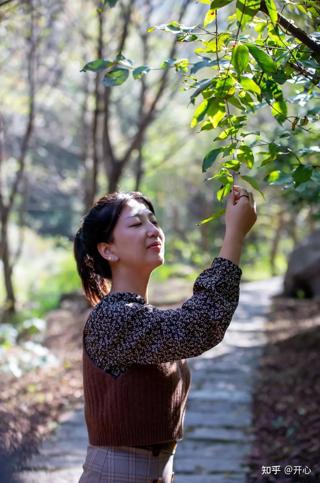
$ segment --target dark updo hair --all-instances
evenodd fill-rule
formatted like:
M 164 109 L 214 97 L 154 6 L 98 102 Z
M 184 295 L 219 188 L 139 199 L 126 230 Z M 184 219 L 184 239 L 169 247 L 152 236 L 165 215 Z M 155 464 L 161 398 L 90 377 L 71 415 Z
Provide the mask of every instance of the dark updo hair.
M 78 272 L 80 276 L 85 294 L 92 306 L 101 301 L 101 299 L 109 293 L 111 287 L 112 273 L 109 262 L 101 256 L 96 246 L 100 242 L 112 243 L 114 240 L 113 235 L 113 231 L 119 217 L 124 207 L 129 200 L 134 199 L 145 203 L 154 215 L 155 213 L 153 206 L 150 200 L 140 192 L 136 191 L 130 191 L 128 192 L 114 192 L 101 197 L 93 206 L 87 214 L 83 217 L 81 226 L 75 235 L 73 248 Z

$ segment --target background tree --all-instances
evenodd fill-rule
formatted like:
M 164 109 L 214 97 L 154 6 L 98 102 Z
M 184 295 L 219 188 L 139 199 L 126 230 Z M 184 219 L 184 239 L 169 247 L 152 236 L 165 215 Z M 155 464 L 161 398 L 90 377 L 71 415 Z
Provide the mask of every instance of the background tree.
M 13 268 L 16 261 L 21 250 L 21 245 L 18 246 L 18 250 L 14 253 L 10 252 L 9 236 L 8 231 L 10 217 L 19 196 L 24 191 L 20 190 L 25 173 L 26 159 L 30 145 L 31 138 L 33 131 L 35 112 L 35 96 L 36 80 L 35 82 L 37 34 L 35 10 L 32 0 L 24 4 L 27 30 L 25 38 L 26 48 L 27 78 L 26 77 L 27 89 L 26 118 L 25 125 L 22 131 L 20 145 L 17 150 L 17 154 L 14 161 L 11 156 L 15 154 L 11 152 L 5 142 L 5 135 L 7 128 L 5 120 L 1 115 L 0 161 L 0 257 L 3 267 L 4 284 L 6 291 L 5 307 L 3 311 L 3 317 L 15 312 L 15 307 L 16 299 L 12 280 Z M 11 160 L 10 166 L 5 171 L 4 161 Z M 9 180 L 9 185 L 4 191 L 4 182 Z M 24 197 L 20 201 L 23 210 Z M 16 165 L 12 171 L 12 165 L 15 161 Z
M 94 94 L 95 98 L 95 107 L 93 119 L 93 157 L 91 181 L 92 190 L 88 197 L 89 205 L 91 204 L 95 194 L 96 180 L 98 165 L 103 167 L 108 183 L 108 192 L 114 191 L 118 187 L 123 171 L 131 161 L 135 159 L 135 188 L 139 188 L 143 172 L 143 162 L 142 147 L 146 131 L 159 112 L 161 100 L 165 94 L 168 84 L 168 71 L 164 70 L 158 78 L 154 80 L 152 86 L 147 80 L 142 78 L 142 71 L 135 72 L 135 78 L 140 80 L 140 87 L 133 86 L 133 94 L 136 95 L 136 100 L 131 94 L 131 101 L 135 106 L 136 112 L 134 116 L 124 115 L 124 103 L 128 101 L 127 96 L 117 96 L 110 87 L 121 84 L 128 71 L 122 67 L 128 65 L 128 61 L 123 54 L 130 37 L 130 30 L 134 25 L 140 35 L 135 41 L 141 43 L 142 60 L 146 64 L 150 59 L 150 39 L 146 32 L 142 33 L 142 26 L 149 22 L 155 9 L 155 4 L 149 0 L 142 2 L 132 0 L 121 5 L 121 15 L 115 21 L 118 33 L 115 50 L 119 65 L 118 69 L 113 69 L 111 76 L 104 76 L 101 84 L 99 71 L 107 65 L 108 61 L 104 59 L 106 45 L 110 49 L 112 35 L 115 44 L 113 29 L 109 29 L 106 37 L 104 24 L 108 18 L 104 19 L 106 13 L 103 9 L 98 11 L 98 32 L 96 52 L 99 60 L 88 65 L 84 70 L 92 70 L 98 73 L 96 77 Z M 185 0 L 180 7 L 179 20 L 182 21 L 192 0 Z M 174 56 L 178 39 L 174 39 L 169 48 L 169 57 Z M 121 148 L 116 141 L 115 126 L 120 126 Z
M 285 128 L 282 137 L 289 137 L 291 132 L 312 131 L 304 126 L 319 121 L 319 110 L 309 111 L 308 116 L 293 106 L 292 115 L 288 115 L 288 103 L 295 103 L 303 97 L 306 103 L 318 96 L 320 73 L 319 8 L 313 1 L 277 3 L 273 0 L 248 0 L 244 2 L 228 0 L 198 0 L 209 7 L 201 22 L 189 27 L 182 24 L 179 20 L 149 28 L 149 32 L 156 29 L 171 32 L 179 42 L 201 44 L 193 51 L 201 60 L 169 58 L 162 67 L 166 69 L 173 67 L 184 74 L 186 87 L 195 89 L 190 100 L 194 104 L 201 95 L 203 100 L 198 104 L 191 122 L 191 127 L 200 126 L 201 131 L 213 130 L 215 134 L 213 149 L 203 158 L 202 171 L 208 171 L 219 158 L 221 162 L 215 173 L 208 179 L 217 181 L 220 185 L 216 197 L 220 201 L 227 196 L 238 177 L 253 188 L 261 191 L 258 180 L 262 175 L 265 183 L 278 181 L 291 174 L 291 189 L 310 180 L 317 185 L 319 178 L 319 163 L 305 163 L 298 154 L 286 143 L 272 142 L 262 138 L 260 131 L 252 131 L 253 117 L 262 107 L 269 106 L 273 117 Z M 114 85 L 122 84 L 127 78 L 131 67 L 121 68 L 115 59 L 114 63 L 100 64 L 98 68 L 107 68 L 104 79 Z M 138 70 L 146 74 L 150 69 L 149 65 L 133 68 L 133 77 Z M 123 74 L 115 84 L 112 79 L 120 70 Z M 117 1 L 103 1 L 104 6 L 114 6 Z M 208 75 L 204 78 L 197 78 L 200 71 Z M 228 6 L 229 16 L 221 9 Z M 295 25 L 293 21 L 299 21 L 300 27 Z M 85 66 L 84 70 L 90 69 L 91 64 Z M 205 221 L 213 220 L 216 214 Z M 281 161 L 281 169 L 276 168 Z

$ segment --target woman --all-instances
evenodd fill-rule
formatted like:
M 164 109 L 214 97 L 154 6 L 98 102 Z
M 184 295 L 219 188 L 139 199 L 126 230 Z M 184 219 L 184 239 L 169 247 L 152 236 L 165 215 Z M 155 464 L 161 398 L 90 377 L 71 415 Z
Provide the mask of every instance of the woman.
M 221 342 L 238 304 L 241 273 L 239 263 L 244 237 L 256 221 L 256 210 L 252 194 L 235 186 L 227 202 L 225 218 L 225 236 L 219 256 L 197 278 L 193 287 L 193 296 L 176 309 L 161 310 L 148 303 L 148 283 L 151 272 L 164 262 L 164 234 L 157 221 L 151 201 L 139 192 L 115 192 L 102 197 L 84 218 L 74 240 L 74 252 L 78 269 L 86 296 L 94 307 L 89 316 L 83 332 L 83 374 L 86 422 L 89 436 L 89 444 L 83 473 L 79 483 L 129 483 L 173 482 L 173 461 L 177 443 L 182 439 L 186 402 L 190 385 L 190 374 L 186 359 L 200 355 Z

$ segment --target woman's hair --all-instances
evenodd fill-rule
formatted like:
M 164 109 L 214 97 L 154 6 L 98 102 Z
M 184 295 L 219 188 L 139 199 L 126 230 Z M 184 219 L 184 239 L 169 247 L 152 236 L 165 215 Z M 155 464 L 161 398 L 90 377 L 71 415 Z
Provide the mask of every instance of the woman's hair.
M 153 206 L 150 200 L 140 192 L 136 191 L 130 191 L 128 192 L 113 192 L 102 197 L 97 201 L 86 215 L 82 219 L 82 223 L 75 236 L 73 248 L 78 271 L 86 297 L 92 305 L 97 304 L 110 291 L 112 276 L 111 268 L 109 262 L 101 256 L 96 246 L 100 242 L 112 243 L 114 240 L 113 235 L 113 231 L 123 208 L 130 199 L 134 199 L 145 203 L 154 215 L 155 213 Z

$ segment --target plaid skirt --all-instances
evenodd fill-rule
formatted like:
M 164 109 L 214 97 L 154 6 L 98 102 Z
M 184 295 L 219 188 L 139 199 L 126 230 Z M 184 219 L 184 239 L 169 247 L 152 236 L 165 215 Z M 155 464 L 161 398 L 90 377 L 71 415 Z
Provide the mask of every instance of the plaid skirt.
M 151 451 L 144 449 L 122 446 L 101 447 L 89 445 L 87 449 L 87 454 L 85 462 L 83 466 L 83 473 L 78 483 L 170 483 L 174 482 L 173 462 L 176 449 L 168 450 L 166 449 L 161 451 L 158 456 L 154 456 Z

